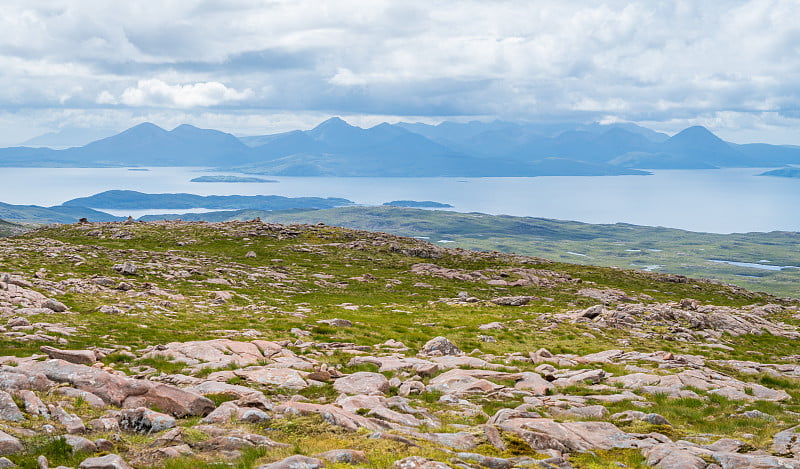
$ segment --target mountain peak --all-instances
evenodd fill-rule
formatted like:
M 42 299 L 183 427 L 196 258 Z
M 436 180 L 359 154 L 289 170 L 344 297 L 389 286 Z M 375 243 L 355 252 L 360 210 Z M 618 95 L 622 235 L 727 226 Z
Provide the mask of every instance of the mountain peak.
M 312 131 L 327 129 L 342 128 L 352 128 L 354 127 L 341 118 L 337 116 L 328 119 L 316 126 Z
M 672 137 L 671 139 L 699 139 L 697 138 L 708 139 L 721 140 L 720 138 L 703 126 L 692 126 L 685 129 Z

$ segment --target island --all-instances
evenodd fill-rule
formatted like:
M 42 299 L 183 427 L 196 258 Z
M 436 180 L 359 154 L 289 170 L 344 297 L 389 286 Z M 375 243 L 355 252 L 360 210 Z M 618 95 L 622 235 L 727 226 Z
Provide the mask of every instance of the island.
M 763 173 L 759 174 L 759 176 L 784 177 L 782 178 L 800 178 L 800 167 L 788 167 L 767 171 Z
M 384 206 L 392 206 L 410 208 L 452 208 L 453 206 L 449 204 L 432 201 L 422 201 L 400 200 L 396 200 L 398 201 L 393 201 L 382 204 Z
M 190 182 L 217 183 L 278 183 L 278 180 L 258 178 L 258 177 L 225 176 L 224 176 L 201 176 L 190 180 Z

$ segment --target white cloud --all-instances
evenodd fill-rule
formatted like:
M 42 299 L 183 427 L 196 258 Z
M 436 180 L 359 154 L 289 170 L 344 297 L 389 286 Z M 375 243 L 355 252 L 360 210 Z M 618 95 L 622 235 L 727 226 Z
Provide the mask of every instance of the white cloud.
M 0 111 L 48 108 L 86 110 L 115 106 L 161 108 L 180 117 L 182 110 L 223 106 L 232 114 L 245 112 L 367 115 L 492 116 L 528 119 L 617 119 L 627 121 L 676 122 L 720 113 L 754 115 L 765 112 L 784 113 L 800 108 L 800 63 L 797 46 L 800 42 L 797 0 L 687 1 L 663 0 L 537 0 L 441 0 L 329 0 L 164 0 L 156 8 L 146 3 L 99 0 L 4 0 L 0 28 Z M 742 116 L 739 121 L 758 131 L 758 121 Z M 734 125 L 729 118 L 717 124 Z
M 219 82 L 206 82 L 182 85 L 170 85 L 159 79 L 139 80 L 136 86 L 126 88 L 117 99 L 109 91 L 102 91 L 97 98 L 97 102 L 103 104 L 122 104 L 135 107 L 145 106 L 150 107 L 187 108 L 216 106 L 224 103 L 240 101 L 250 98 L 253 94 L 252 90 L 248 89 L 240 91 L 230 88 Z

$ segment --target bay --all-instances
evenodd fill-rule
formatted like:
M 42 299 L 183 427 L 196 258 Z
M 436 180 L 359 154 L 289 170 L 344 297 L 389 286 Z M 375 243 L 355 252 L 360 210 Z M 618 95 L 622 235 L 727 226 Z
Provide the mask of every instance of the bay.
M 67 200 L 113 189 L 122 189 L 153 193 L 183 192 L 204 195 L 279 195 L 289 197 L 342 197 L 364 205 L 377 205 L 394 200 L 428 200 L 451 204 L 454 211 L 540 217 L 596 223 L 625 223 L 686 229 L 693 231 L 723 233 L 765 231 L 800 231 L 800 180 L 757 176 L 767 168 L 708 170 L 656 170 L 652 176 L 640 176 L 501 178 L 333 178 L 268 176 L 280 182 L 273 184 L 222 183 L 196 183 L 189 180 L 200 175 L 239 175 L 234 173 L 208 171 L 203 168 L 181 168 L 158 167 L 143 171 L 132 171 L 125 168 L 0 168 L 0 201 L 14 204 L 57 205 Z M 166 208 L 162 213 L 188 212 Z M 115 215 L 126 211 L 114 210 Z

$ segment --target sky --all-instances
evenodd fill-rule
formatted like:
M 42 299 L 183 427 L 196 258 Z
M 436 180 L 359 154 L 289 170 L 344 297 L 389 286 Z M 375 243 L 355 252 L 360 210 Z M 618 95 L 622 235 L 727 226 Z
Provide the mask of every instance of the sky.
M 3 0 L 0 14 L 0 145 L 13 145 L 49 131 L 113 133 L 147 120 L 169 129 L 183 123 L 249 136 L 309 128 L 336 114 L 359 126 L 398 121 L 440 122 L 496 119 L 543 122 L 633 122 L 671 134 L 691 125 L 703 125 L 731 142 L 800 143 L 800 0 L 652 0 L 630 1 L 562 0 L 315 0 Z

